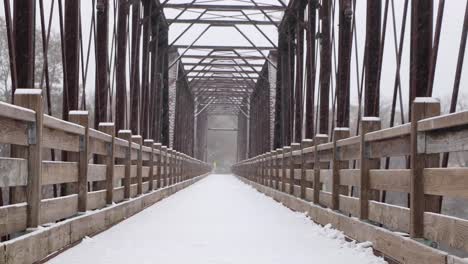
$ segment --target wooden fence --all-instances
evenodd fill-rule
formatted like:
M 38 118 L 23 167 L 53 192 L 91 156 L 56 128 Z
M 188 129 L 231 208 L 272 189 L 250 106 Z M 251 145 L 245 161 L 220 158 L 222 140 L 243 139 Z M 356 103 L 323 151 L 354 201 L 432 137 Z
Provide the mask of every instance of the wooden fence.
M 9 189 L 10 205 L 0 206 L 0 234 L 5 240 L 10 234 L 15 237 L 29 229 L 33 230 L 40 225 L 52 223 L 72 217 L 90 210 L 99 209 L 147 193 L 191 179 L 210 171 L 211 167 L 205 163 L 149 140 L 143 140 L 141 136 L 132 135 L 130 131 L 118 131 L 116 137 L 114 123 L 100 123 L 98 131 L 89 127 L 89 116 L 87 111 L 70 111 L 70 123 L 42 113 L 43 104 L 41 89 L 17 89 L 15 95 L 15 105 L 0 102 L 0 143 L 11 147 L 11 157 L 0 157 L 0 187 L 4 190 Z M 61 186 L 59 196 L 44 198 L 43 193 L 55 186 Z M 65 161 L 45 160 L 52 149 L 56 154 L 61 153 Z
M 456 257 L 434 251 L 429 251 L 423 247 L 412 247 L 407 245 L 413 241 L 437 242 L 442 247 L 455 250 L 466 256 L 468 252 L 468 220 L 441 214 L 442 197 L 468 198 L 468 169 L 463 167 L 441 168 L 439 164 L 443 153 L 468 151 L 468 111 L 440 116 L 440 102 L 431 98 L 418 98 L 413 102 L 412 122 L 387 129 L 380 129 L 380 120 L 376 118 L 363 118 L 360 125 L 361 135 L 350 137 L 348 128 L 335 128 L 332 141 L 328 142 L 328 135 L 318 135 L 312 140 L 305 139 L 299 144 L 293 144 L 241 162 L 233 166 L 234 173 L 247 179 L 265 192 L 285 193 L 298 198 L 313 210 L 312 214 L 329 215 L 333 212 L 333 217 L 325 218 L 315 215 L 311 217 L 322 224 L 332 223 L 352 237 L 375 242 L 381 251 L 403 263 L 466 263 Z M 398 206 L 382 202 L 381 195 L 385 192 L 396 192 L 408 194 L 410 207 Z M 399 233 L 389 232 L 393 236 L 405 236 L 400 233 L 407 233 L 411 240 L 403 240 L 387 236 L 379 237 L 385 241 L 376 241 L 376 234 L 369 234 L 369 230 L 375 233 L 377 229 L 358 229 L 364 223 L 370 223 L 374 226 L 380 226 Z M 407 157 L 409 169 L 385 169 L 384 160 L 390 157 Z M 329 207 L 332 211 L 321 209 Z

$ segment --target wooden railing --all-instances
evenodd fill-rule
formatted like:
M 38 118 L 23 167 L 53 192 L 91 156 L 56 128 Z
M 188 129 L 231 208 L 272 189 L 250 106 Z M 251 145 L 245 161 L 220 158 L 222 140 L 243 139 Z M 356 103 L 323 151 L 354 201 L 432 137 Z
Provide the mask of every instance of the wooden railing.
M 360 135 L 349 137 L 349 129 L 338 128 L 334 130 L 333 140 L 328 142 L 328 135 L 318 135 L 312 140 L 307 139 L 298 144 L 293 144 L 241 162 L 233 166 L 233 172 L 261 186 L 265 186 L 296 197 L 322 208 L 329 208 L 342 215 L 355 217 L 363 222 L 408 234 L 411 239 L 424 240 L 428 242 L 436 242 L 443 248 L 450 250 L 460 250 L 465 257 L 468 252 L 468 220 L 441 214 L 441 200 L 447 197 L 468 198 L 468 169 L 463 167 L 440 168 L 442 153 L 468 151 L 468 111 L 440 116 L 440 105 L 437 100 L 430 98 L 417 98 L 413 104 L 412 122 L 388 129 L 380 129 L 380 120 L 376 118 L 362 118 Z M 381 194 L 387 191 L 407 194 L 409 198 L 409 207 L 396 206 L 382 201 Z M 390 157 L 407 157 L 409 169 L 385 169 L 384 160 Z M 382 242 L 379 248 L 401 262 L 412 263 L 397 254 L 403 254 L 393 250 L 402 246 L 391 244 L 399 240 Z M 372 235 L 354 234 L 364 239 L 374 240 Z M 446 263 L 428 261 L 422 258 L 413 263 Z M 326 213 L 326 209 L 315 212 Z M 345 218 L 339 218 L 349 223 Z
M 116 138 L 114 124 L 110 123 L 101 123 L 98 131 L 89 127 L 89 116 L 87 111 L 70 111 L 70 122 L 65 121 L 43 114 L 41 89 L 17 89 L 15 95 L 15 105 L 0 102 L 0 143 L 11 146 L 11 157 L 0 157 L 0 187 L 4 190 L 8 189 L 10 194 L 10 205 L 0 206 L 0 236 L 6 239 L 11 235 L 17 236 L 28 229 L 32 229 L 46 223 L 52 223 L 75 216 L 80 213 L 105 207 L 155 190 L 170 186 L 209 172 L 212 168 L 205 163 L 149 140 L 142 140 L 141 136 L 133 135 L 127 130 L 119 131 Z M 59 196 L 43 197 L 42 193 L 53 185 L 61 186 Z M 51 151 L 61 152 L 65 161 L 45 160 L 45 156 Z

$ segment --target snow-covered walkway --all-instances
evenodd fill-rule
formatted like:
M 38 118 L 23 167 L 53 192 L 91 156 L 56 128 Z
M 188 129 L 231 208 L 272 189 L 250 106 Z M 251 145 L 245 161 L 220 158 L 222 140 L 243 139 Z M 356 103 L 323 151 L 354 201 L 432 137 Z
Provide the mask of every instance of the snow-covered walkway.
M 382 259 L 373 256 L 372 251 L 344 241 L 342 234 L 332 229 L 320 227 L 309 220 L 305 215 L 293 212 L 230 175 L 211 175 L 204 179 L 96 236 L 88 239 L 53 259 L 48 263 L 110 263 L 114 264 L 123 263 L 207 264 L 212 263 L 219 264 L 236 263 L 240 264 L 259 263 L 269 264 L 322 263 L 372 264 L 385 263 Z

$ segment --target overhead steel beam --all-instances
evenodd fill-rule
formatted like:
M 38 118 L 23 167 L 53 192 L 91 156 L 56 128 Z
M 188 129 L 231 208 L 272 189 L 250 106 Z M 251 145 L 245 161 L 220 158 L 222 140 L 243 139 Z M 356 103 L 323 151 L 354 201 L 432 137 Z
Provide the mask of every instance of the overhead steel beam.
M 230 46 L 200 45 L 174 45 L 175 48 L 184 49 L 215 49 L 220 51 L 241 50 L 275 50 L 275 47 L 267 46 L 258 46 L 254 47 L 250 46 Z
M 240 59 L 236 56 L 220 55 L 209 55 L 211 56 L 203 55 L 185 55 L 184 54 L 183 59 L 197 59 L 210 58 L 214 59 L 223 60 Z M 264 57 L 262 56 L 248 55 L 247 56 L 243 56 L 244 59 L 249 60 L 264 60 Z
M 222 67 L 237 66 L 236 64 L 232 63 L 183 63 L 184 66 L 204 66 L 211 65 L 214 67 Z M 251 63 L 247 64 L 243 63 L 238 65 L 240 66 L 247 67 L 252 67 L 250 66 L 257 67 L 261 67 L 265 64 L 263 63 Z
M 277 21 L 272 22 L 270 21 L 246 20 L 220 20 L 198 19 L 179 19 L 175 20 L 171 19 L 168 19 L 167 21 L 174 24 L 205 24 L 209 24 L 215 26 L 223 26 L 244 25 L 265 25 L 272 26 L 277 25 L 281 22 Z
M 214 73 L 218 74 L 219 73 L 224 73 L 228 74 L 235 73 L 241 73 L 254 74 L 258 74 L 257 72 L 250 70 L 242 70 L 238 71 L 232 70 L 192 70 L 191 73 L 203 72 Z
M 284 11 L 286 8 L 282 6 L 278 6 L 270 5 L 266 6 L 260 5 L 254 6 L 256 5 L 220 5 L 198 4 L 167 4 L 166 3 L 165 8 L 174 8 L 181 9 L 179 8 L 195 9 L 207 9 L 211 11 L 231 11 L 252 10 L 275 11 Z

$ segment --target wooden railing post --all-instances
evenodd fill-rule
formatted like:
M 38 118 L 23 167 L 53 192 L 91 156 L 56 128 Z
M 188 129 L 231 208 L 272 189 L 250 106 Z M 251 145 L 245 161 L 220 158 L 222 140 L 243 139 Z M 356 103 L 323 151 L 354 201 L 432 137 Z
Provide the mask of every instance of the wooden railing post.
M 80 136 L 79 160 L 78 187 L 78 212 L 86 212 L 87 208 L 87 202 L 88 180 L 88 170 L 89 150 L 88 152 L 89 144 L 89 113 L 86 111 L 69 111 L 69 120 L 82 126 L 86 129 L 84 135 Z
M 147 147 L 151 148 L 151 151 L 149 155 L 149 159 L 146 163 L 147 166 L 149 166 L 148 183 L 148 192 L 150 192 L 154 190 L 154 183 L 153 185 L 154 179 L 154 140 L 150 139 L 145 139 L 144 141 L 144 145 Z
M 320 182 L 320 171 L 322 167 L 322 165 L 320 159 L 320 153 L 318 150 L 317 146 L 325 143 L 328 142 L 328 135 L 322 134 L 317 134 L 314 139 L 315 152 L 314 155 L 314 177 L 313 188 L 314 192 L 313 201 L 316 205 L 320 203 L 320 192 L 322 188 L 322 184 Z
M 287 146 L 283 147 L 283 155 L 281 163 L 282 173 L 282 181 L 281 190 L 282 192 L 286 192 L 286 184 L 288 180 L 287 179 L 287 169 L 289 169 L 289 163 L 288 156 L 289 156 L 291 152 L 291 148 L 290 146 Z
M 180 180 L 180 159 L 180 153 L 177 151 L 175 151 L 174 163 L 175 163 L 174 169 L 175 173 L 175 179 L 174 183 L 178 183 Z
M 312 169 L 310 161 L 308 164 L 306 159 L 306 155 L 304 152 L 305 149 L 313 146 L 313 140 L 311 139 L 303 139 L 301 143 L 301 178 L 300 183 L 301 187 L 300 198 L 304 199 L 306 198 L 307 180 L 306 176 L 307 178 L 306 172 L 307 174 L 307 169 Z
M 168 186 L 167 177 L 168 173 L 167 172 L 168 169 L 167 164 L 168 159 L 167 158 L 168 150 L 167 146 L 162 146 L 161 149 L 161 163 L 162 167 L 161 174 L 161 178 L 162 182 L 161 187 L 163 187 Z
M 425 138 L 420 136 L 418 132 L 418 120 L 440 115 L 440 104 L 438 100 L 431 98 L 416 98 L 413 103 L 412 107 L 411 126 L 411 161 L 410 200 L 410 236 L 413 238 L 421 238 L 424 234 L 424 211 L 438 212 L 440 209 L 440 198 L 437 196 L 424 195 L 424 182 L 423 169 L 429 167 L 438 167 L 440 158 L 439 154 L 426 154 L 418 152 L 418 145 L 425 146 Z
M 289 160 L 288 158 L 289 163 L 288 165 L 290 169 L 289 176 L 289 188 L 288 193 L 292 195 L 294 194 L 295 178 L 295 171 L 296 167 L 297 167 L 295 158 L 294 157 L 293 152 L 296 151 L 300 150 L 300 144 L 298 143 L 293 143 L 292 142 L 291 147 L 289 154 Z
M 167 175 L 168 181 L 168 186 L 172 185 L 173 183 L 174 173 L 174 151 L 172 148 L 168 148 L 168 157 L 167 155 L 168 160 L 167 165 L 168 163 L 168 177 Z
M 28 162 L 28 172 L 26 192 L 27 212 L 27 228 L 36 228 L 40 223 L 40 214 L 42 179 L 42 139 L 43 117 L 42 89 L 16 89 L 14 96 L 15 96 L 15 104 L 27 108 L 34 110 L 36 114 L 36 121 L 29 126 L 28 151 L 24 155 Z
M 132 134 L 130 130 L 120 130 L 118 133 L 118 137 L 128 142 L 125 158 L 124 165 L 125 163 L 124 177 L 123 181 L 124 189 L 124 199 L 129 199 L 130 197 L 131 174 L 131 158 L 132 138 Z
M 156 157 L 156 189 L 158 189 L 162 187 L 161 181 L 162 179 L 161 175 L 162 171 L 162 158 L 161 147 L 162 147 L 161 143 L 155 143 L 154 145 L 154 149 L 158 154 Z
M 336 143 L 339 140 L 349 137 L 350 133 L 349 128 L 335 128 L 334 132 L 333 141 L 333 150 L 332 173 L 332 210 L 339 210 L 339 194 L 346 194 L 347 187 L 343 188 L 340 184 L 340 170 L 349 167 L 349 161 L 340 161 L 338 158 L 338 153 Z
M 282 148 L 278 148 L 276 151 L 275 162 L 275 188 L 276 190 L 280 190 L 280 180 L 282 176 L 282 157 L 280 160 L 279 156 L 282 155 L 283 151 L 283 149 Z
M 267 186 L 271 188 L 273 187 L 272 180 L 273 182 L 273 175 L 274 171 L 273 160 L 275 155 L 275 151 L 270 151 L 272 152 L 268 152 L 267 159 L 267 164 L 268 170 L 267 168 L 268 174 L 268 184 Z
M 143 141 L 142 136 L 138 135 L 134 135 L 133 137 L 132 135 L 132 142 L 138 144 L 137 157 L 137 182 L 137 195 L 141 195 L 142 193 L 142 168 L 143 164 L 142 159 L 142 145 Z
M 375 117 L 363 117 L 361 121 L 361 125 L 360 146 L 360 158 L 361 162 L 360 171 L 360 181 L 359 188 L 360 186 L 359 217 L 360 219 L 364 220 L 368 219 L 369 207 L 369 199 L 374 198 L 379 198 L 374 196 L 370 188 L 370 184 L 369 173 L 370 169 L 376 169 L 380 168 L 380 159 L 371 159 L 368 155 L 366 150 L 367 148 L 365 139 L 365 135 L 370 132 L 380 130 L 381 126 L 381 122 L 379 118 Z
M 115 138 L 115 125 L 112 123 L 99 123 L 99 130 L 102 132 L 112 136 L 111 142 L 107 143 L 107 156 L 105 157 L 106 167 L 106 204 L 110 206 L 113 202 L 114 179 L 115 154 L 114 150 Z

